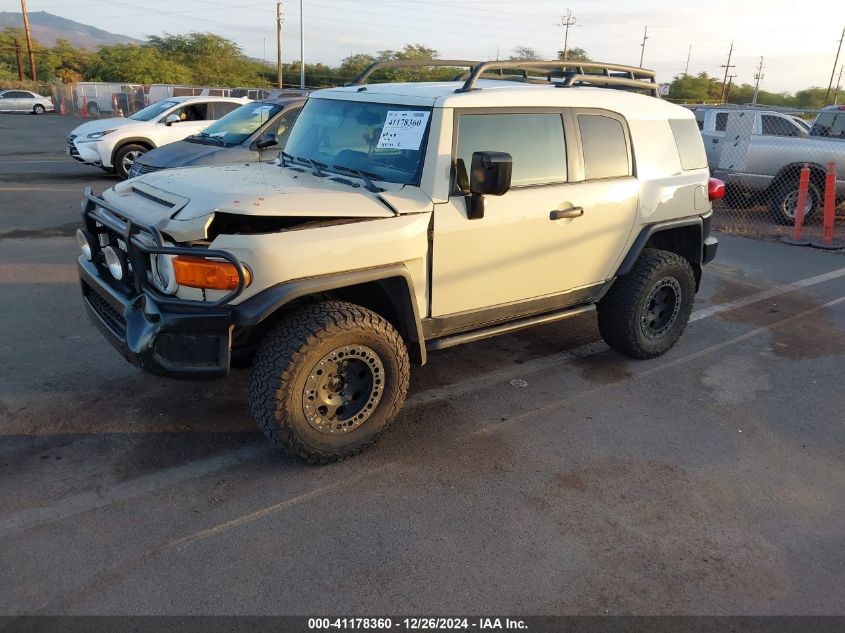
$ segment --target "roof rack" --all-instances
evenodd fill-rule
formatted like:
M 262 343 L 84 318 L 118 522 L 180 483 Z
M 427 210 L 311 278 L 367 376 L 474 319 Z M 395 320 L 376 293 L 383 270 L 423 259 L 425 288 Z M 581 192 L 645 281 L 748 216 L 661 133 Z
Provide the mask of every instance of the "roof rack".
M 552 78 L 563 78 L 562 82 L 554 82 L 556 86 L 565 87 L 588 84 L 643 90 L 656 97 L 660 95 L 655 71 L 636 67 L 598 62 L 576 62 L 565 60 L 507 60 L 482 62 L 472 67 L 470 75 L 456 92 L 460 93 L 478 90 L 477 81 L 492 70 L 499 70 L 499 75 L 492 78 L 515 79 L 511 76 L 504 76 L 501 71 L 506 69 L 522 71 L 522 77 L 515 80 L 531 81 L 527 71 L 532 71 L 546 74 L 545 82 L 552 83 Z
M 482 62 L 465 60 L 439 60 L 390 60 L 374 62 L 362 71 L 352 82 L 347 82 L 344 86 L 364 86 L 372 74 L 379 70 L 387 68 L 404 68 L 449 67 L 466 69 L 453 80 L 463 81 L 463 85 L 455 92 L 462 93 L 481 89 L 476 86 L 479 79 L 492 79 L 516 81 L 531 83 L 552 83 L 557 87 L 570 87 L 576 85 L 596 85 L 614 88 L 625 88 L 645 91 L 658 98 L 659 94 L 655 71 L 631 66 L 598 62 L 559 60 L 500 60 Z M 504 70 L 520 71 L 518 74 L 503 74 Z M 529 76 L 529 72 L 538 73 L 541 77 Z
M 343 84 L 346 86 L 357 86 L 366 84 L 369 77 L 378 70 L 386 68 L 429 67 L 443 67 L 466 68 L 471 70 L 481 63 L 477 61 L 459 60 L 415 60 L 408 59 L 404 60 L 388 60 L 375 62 L 366 67 L 353 81 Z

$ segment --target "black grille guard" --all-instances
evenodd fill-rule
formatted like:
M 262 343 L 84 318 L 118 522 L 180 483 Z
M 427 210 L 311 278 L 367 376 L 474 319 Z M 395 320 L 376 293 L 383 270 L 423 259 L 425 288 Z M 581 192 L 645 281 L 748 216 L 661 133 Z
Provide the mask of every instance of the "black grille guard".
M 166 246 L 161 233 L 156 227 L 133 220 L 93 193 L 91 187 L 85 187 L 82 205 L 82 215 L 85 228 L 93 237 L 103 233 L 102 227 L 109 229 L 123 239 L 126 245 L 127 257 L 132 265 L 132 285 L 139 294 L 144 293 L 153 298 L 158 305 L 212 309 L 228 304 L 242 293 L 246 286 L 246 275 L 244 266 L 236 256 L 222 250 Z M 162 293 L 148 281 L 146 256 L 158 254 L 167 255 L 180 255 L 223 260 L 232 264 L 238 273 L 238 286 L 215 302 L 197 300 L 182 299 Z M 93 260 L 100 250 L 99 239 L 91 242 Z M 150 236 L 152 244 L 140 237 L 143 232 Z M 98 213 L 98 207 L 104 209 L 108 214 Z

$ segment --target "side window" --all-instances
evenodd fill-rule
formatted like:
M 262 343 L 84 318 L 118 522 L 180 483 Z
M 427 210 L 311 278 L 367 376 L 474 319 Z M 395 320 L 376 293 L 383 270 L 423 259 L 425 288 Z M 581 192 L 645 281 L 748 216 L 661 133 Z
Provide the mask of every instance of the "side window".
M 477 151 L 500 151 L 509 153 L 513 158 L 512 187 L 565 182 L 567 177 L 565 140 L 561 114 L 551 113 L 526 114 L 514 113 L 510 114 L 464 114 L 459 116 L 456 158 L 456 172 L 458 189 L 468 190 L 468 174 L 471 166 L 472 154 Z
M 208 108 L 209 104 L 205 103 L 197 103 L 184 106 L 173 113 L 178 115 L 181 121 L 200 121 L 207 120 Z
M 278 144 L 283 148 L 294 123 L 302 108 L 294 108 L 282 114 L 276 122 L 268 128 L 267 132 L 276 135 Z
M 798 136 L 799 132 L 795 125 L 779 117 L 768 115 L 762 115 L 762 134 L 774 136 Z
M 716 114 L 715 131 L 723 132 L 726 131 L 728 116 L 729 113 L 725 112 L 719 112 Z
M 211 104 L 208 104 L 210 112 L 209 117 L 210 120 L 216 120 L 235 110 L 243 104 L 227 102 L 216 102 Z
M 701 135 L 696 126 L 691 119 L 670 119 L 669 122 L 676 144 L 682 167 L 685 170 L 690 170 L 703 168 L 707 168 L 707 159 Z
M 619 120 L 607 116 L 588 114 L 578 114 L 578 120 L 584 157 L 585 175 L 586 180 L 631 176 L 628 147 L 623 126 Z

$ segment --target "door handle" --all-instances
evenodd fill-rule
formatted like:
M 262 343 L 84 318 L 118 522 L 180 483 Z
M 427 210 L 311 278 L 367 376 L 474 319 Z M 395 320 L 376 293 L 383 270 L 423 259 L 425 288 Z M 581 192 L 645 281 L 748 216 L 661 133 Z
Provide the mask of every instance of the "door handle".
M 585 213 L 583 207 L 571 207 L 566 209 L 560 210 L 554 210 L 550 212 L 550 220 L 556 220 L 570 218 L 576 218 L 581 216 Z

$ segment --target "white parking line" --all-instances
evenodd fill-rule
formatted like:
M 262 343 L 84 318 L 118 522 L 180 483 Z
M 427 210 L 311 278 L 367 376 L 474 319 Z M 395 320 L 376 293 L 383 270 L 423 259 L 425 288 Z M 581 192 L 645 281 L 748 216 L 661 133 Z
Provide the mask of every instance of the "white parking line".
M 23 510 L 0 519 L 0 537 L 70 517 L 110 505 L 150 494 L 179 482 L 202 477 L 256 458 L 273 450 L 269 445 L 243 447 L 227 453 L 181 466 L 167 469 L 92 492 L 85 492 L 66 497 L 52 506 Z M 520 365 L 479 375 L 444 387 L 435 388 L 415 394 L 407 400 L 407 405 L 412 407 L 449 398 L 553 367 L 575 359 L 590 356 L 608 349 L 603 342 L 595 342 L 568 351 L 538 358 Z M 695 312 L 690 320 L 698 321 L 722 312 L 845 276 L 845 267 L 831 272 L 772 288 L 746 297 L 704 308 Z M 844 302 L 843 297 L 791 316 L 675 360 L 637 373 L 634 378 L 650 375 L 746 340 L 775 327 Z M 209 536 L 306 501 L 335 488 L 325 486 L 202 531 L 173 543 L 193 541 L 202 534 Z M 506 424 L 554 406 L 558 406 L 566 400 L 562 400 L 535 411 L 507 420 Z M 583 393 L 567 396 L 566 401 L 592 393 L 604 387 L 598 387 Z M 364 476 L 374 471 L 367 471 Z
M 269 515 L 295 506 L 328 493 L 346 483 L 357 483 L 360 479 L 388 468 L 390 463 L 379 468 L 363 472 L 353 477 L 342 479 L 336 483 L 320 487 L 308 492 L 197 532 L 169 543 L 164 547 L 169 547 L 191 542 L 217 535 L 231 528 L 250 523 Z M 737 344 L 766 332 L 772 327 L 780 326 L 806 317 L 811 314 L 845 302 L 845 297 L 839 298 L 803 311 L 766 326 L 761 326 L 745 333 L 673 360 L 635 372 L 629 380 L 634 380 L 652 375 L 681 365 Z M 601 385 L 590 389 L 569 395 L 543 406 L 512 417 L 503 422 L 498 422 L 486 425 L 472 434 L 490 433 L 523 420 L 558 409 L 568 402 L 594 395 L 611 385 Z

